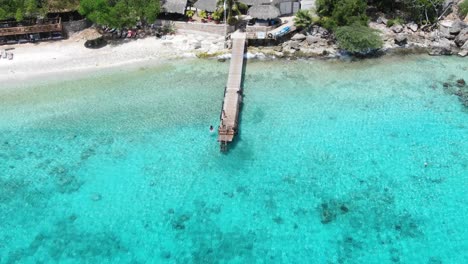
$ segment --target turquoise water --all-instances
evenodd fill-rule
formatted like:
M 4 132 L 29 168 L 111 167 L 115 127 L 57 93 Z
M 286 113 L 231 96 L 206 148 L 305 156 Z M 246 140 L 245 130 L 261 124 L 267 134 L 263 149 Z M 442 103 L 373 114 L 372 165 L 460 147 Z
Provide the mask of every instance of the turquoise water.
M 16 84 L 0 90 L 0 263 L 431 263 L 468 263 L 467 190 L 468 168 L 468 112 L 457 96 L 445 90 L 442 83 L 468 77 L 468 62 L 461 58 L 416 56 L 404 58 L 395 57 L 359 62 L 289 61 L 248 61 L 245 79 L 245 95 L 239 140 L 227 154 L 220 154 L 215 135 L 209 135 L 208 126 L 217 124 L 229 63 L 200 60 L 181 60 L 163 65 L 91 76 L 39 84 Z

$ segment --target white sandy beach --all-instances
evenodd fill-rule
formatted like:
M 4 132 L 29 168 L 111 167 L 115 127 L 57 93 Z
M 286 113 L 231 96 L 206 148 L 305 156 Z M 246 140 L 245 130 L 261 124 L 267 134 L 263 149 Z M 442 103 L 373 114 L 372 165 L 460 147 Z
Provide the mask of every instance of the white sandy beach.
M 169 59 L 184 57 L 193 57 L 199 52 L 214 53 L 223 51 L 223 36 L 199 32 L 185 31 L 178 31 L 174 36 L 169 36 L 165 39 L 158 39 L 154 37 L 149 37 L 142 39 L 133 39 L 125 40 L 118 44 L 110 44 L 100 49 L 90 49 L 83 47 L 91 28 L 73 35 L 68 39 L 60 41 L 46 42 L 35 44 L 20 44 L 0 47 L 0 49 L 15 48 L 9 51 L 14 53 L 14 60 L 0 59 L 0 83 L 13 83 L 34 77 L 55 75 L 60 73 L 83 72 L 89 72 L 129 64 L 156 64 Z

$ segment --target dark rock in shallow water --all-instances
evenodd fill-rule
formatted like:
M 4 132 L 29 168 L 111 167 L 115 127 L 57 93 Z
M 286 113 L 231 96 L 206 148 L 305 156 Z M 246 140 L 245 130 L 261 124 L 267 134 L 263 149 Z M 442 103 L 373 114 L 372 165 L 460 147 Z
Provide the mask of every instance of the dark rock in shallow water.
M 467 84 L 466 83 L 464 79 L 458 79 L 457 82 L 457 86 L 459 87 L 463 87 Z
M 162 253 L 161 251 L 161 257 L 164 259 L 170 259 L 171 257 L 171 252 L 167 251 L 163 251 Z
M 99 201 L 103 198 L 102 197 L 99 193 L 95 193 L 91 195 L 92 202 L 93 201 Z
M 327 224 L 331 222 L 336 219 L 336 214 L 331 210 L 327 204 L 322 204 L 321 207 L 322 207 L 321 216 L 321 221 L 323 224 Z
M 186 214 L 183 214 L 179 216 L 172 220 L 172 225 L 173 229 L 178 230 L 184 230 L 185 228 L 185 221 L 186 223 L 189 219 L 190 221 L 190 216 Z
M 224 58 L 220 58 L 219 57 L 218 62 L 224 62 L 227 60 Z

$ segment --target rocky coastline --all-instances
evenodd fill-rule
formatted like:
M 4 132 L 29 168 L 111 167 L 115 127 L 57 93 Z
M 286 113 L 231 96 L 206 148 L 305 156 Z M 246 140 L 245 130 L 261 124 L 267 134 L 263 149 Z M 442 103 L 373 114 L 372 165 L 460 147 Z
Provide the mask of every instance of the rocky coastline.
M 427 53 L 434 56 L 445 55 L 454 55 L 465 57 L 468 55 L 468 17 L 463 20 L 452 14 L 439 22 L 438 25 L 431 28 L 422 28 L 417 24 L 413 22 L 388 26 L 388 20 L 384 16 L 380 16 L 376 19 L 370 22 L 368 26 L 379 31 L 384 44 L 381 49 L 359 54 L 351 54 L 355 57 L 372 57 L 384 55 L 419 54 Z M 258 53 L 280 58 L 336 58 L 351 55 L 348 53 L 341 51 L 333 35 L 326 28 L 315 25 L 308 29 L 294 34 L 288 38 L 280 40 L 276 43 L 271 45 L 256 45 L 255 43 L 248 49 L 252 53 Z

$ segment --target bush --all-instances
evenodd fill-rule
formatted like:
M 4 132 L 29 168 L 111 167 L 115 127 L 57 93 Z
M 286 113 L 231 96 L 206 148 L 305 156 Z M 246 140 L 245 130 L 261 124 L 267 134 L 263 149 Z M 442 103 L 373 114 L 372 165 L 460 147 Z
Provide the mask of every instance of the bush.
M 464 0 L 459 6 L 460 13 L 462 16 L 466 16 L 468 13 L 468 0 Z
M 378 34 L 378 31 L 362 25 L 358 24 L 354 24 L 350 26 L 337 27 L 335 34 L 338 41 L 339 47 L 344 50 L 354 53 L 367 52 L 381 48 L 383 46 L 383 42 Z
M 398 17 L 394 19 L 389 19 L 387 23 L 387 27 L 392 27 L 394 25 L 400 25 L 404 24 L 404 20 L 402 18 Z
M 195 12 L 196 11 L 191 10 L 187 10 L 189 11 L 186 11 L 186 15 L 188 18 L 192 18 L 194 16 Z
M 201 10 L 198 15 L 200 18 L 205 19 L 207 18 L 207 14 L 205 10 Z
M 233 17 L 230 17 L 227 19 L 227 23 L 230 25 L 235 25 L 237 22 L 238 21 L 237 18 Z

